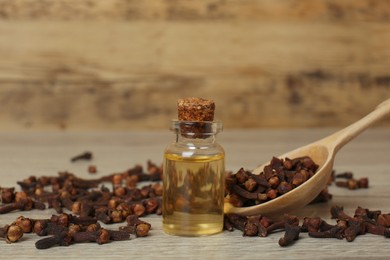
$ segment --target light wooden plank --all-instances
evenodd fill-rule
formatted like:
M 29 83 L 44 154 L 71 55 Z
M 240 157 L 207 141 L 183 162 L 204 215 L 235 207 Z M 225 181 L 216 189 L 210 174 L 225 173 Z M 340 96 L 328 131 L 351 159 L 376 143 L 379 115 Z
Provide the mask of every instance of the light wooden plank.
M 276 78 L 280 77 L 293 78 L 306 77 L 321 80 L 330 80 L 334 77 L 339 84 L 345 81 L 348 83 L 364 81 L 369 85 L 388 85 L 387 69 L 390 65 L 390 54 L 388 46 L 383 44 L 390 41 L 390 27 L 386 24 L 360 24 L 316 23 L 266 22 L 262 23 L 240 22 L 232 24 L 207 22 L 189 23 L 175 23 L 95 21 L 33 21 L 10 21 L 0 23 L 0 33 L 8 37 L 0 37 L 0 54 L 2 58 L 0 65 L 0 77 L 1 81 L 14 80 L 41 80 L 50 82 L 84 80 L 111 80 L 128 81 L 137 76 L 169 75 L 192 76 L 212 79 L 217 76 L 230 77 Z
M 380 40 L 369 40 L 361 31 L 371 33 L 386 31 L 388 27 L 380 24 L 346 25 L 341 28 L 336 24 L 262 24 L 240 23 L 235 25 L 202 23 L 192 24 L 161 24 L 138 22 L 129 24 L 113 22 L 83 22 L 81 27 L 78 22 L 26 22 L 0 23 L 0 33 L 10 36 L 0 38 L 0 54 L 3 58 L 0 62 L 0 75 L 3 127 L 10 129 L 21 128 L 68 128 L 75 129 L 108 128 L 112 129 L 131 128 L 163 128 L 170 119 L 175 116 L 174 105 L 177 98 L 185 96 L 201 96 L 215 99 L 219 107 L 220 118 L 230 127 L 270 127 L 344 125 L 359 118 L 388 96 L 389 77 L 387 69 L 390 61 L 388 49 L 382 48 Z M 376 52 L 366 51 L 367 46 L 375 48 Z M 308 45 L 305 34 L 312 39 Z M 123 40 L 112 42 L 111 37 Z M 10 24 L 15 28 L 11 33 Z M 322 31 L 330 31 L 325 36 Z M 387 38 L 390 34 L 381 34 Z

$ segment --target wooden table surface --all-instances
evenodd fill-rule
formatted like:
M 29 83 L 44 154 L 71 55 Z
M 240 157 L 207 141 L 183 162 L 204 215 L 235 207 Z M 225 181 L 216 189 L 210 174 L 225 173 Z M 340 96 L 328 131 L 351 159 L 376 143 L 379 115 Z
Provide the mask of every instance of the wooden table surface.
M 264 238 L 258 237 L 242 237 L 241 231 L 225 232 L 212 236 L 195 238 L 171 236 L 163 233 L 160 216 L 152 215 L 143 218 L 151 223 L 153 228 L 148 238 L 134 238 L 129 241 L 118 242 L 102 245 L 90 243 L 73 245 L 69 247 L 56 247 L 46 250 L 36 250 L 34 243 L 40 238 L 31 234 L 26 234 L 20 243 L 8 244 L 0 239 L 0 259 L 53 258 L 109 258 L 113 259 L 124 258 L 134 259 L 151 258 L 230 259 L 259 259 L 297 258 L 301 259 L 324 258 L 366 258 L 370 257 L 385 258 L 390 255 L 389 239 L 368 234 L 359 237 L 352 243 L 335 239 L 312 239 L 305 233 L 300 235 L 300 239 L 292 247 L 280 248 L 277 242 L 283 233 L 276 233 Z M 87 173 L 87 168 L 91 163 L 98 167 L 98 176 L 121 171 L 140 163 L 145 165 L 148 158 L 157 163 L 162 163 L 163 148 L 173 139 L 173 135 L 167 131 L 155 132 L 70 132 L 46 132 L 0 133 L 0 186 L 7 187 L 14 186 L 19 188 L 15 182 L 31 175 L 57 175 L 58 171 L 67 170 L 85 178 L 96 177 Z M 334 198 L 328 203 L 311 205 L 293 213 L 299 216 L 319 216 L 331 223 L 329 210 L 332 205 L 343 205 L 347 213 L 352 213 L 358 205 L 370 209 L 380 209 L 386 213 L 390 213 L 390 128 L 372 128 L 363 133 L 340 151 L 336 157 L 335 166 L 336 172 L 351 171 L 358 177 L 369 177 L 370 188 L 353 191 L 332 186 L 330 190 Z M 219 141 L 225 148 L 227 157 L 226 162 L 227 169 L 235 171 L 242 167 L 251 169 L 263 162 L 269 161 L 271 157 L 321 138 L 335 131 L 335 129 L 296 129 L 294 130 L 230 130 L 220 134 Z M 15 212 L 0 216 L 0 226 L 8 224 L 21 215 L 37 218 L 46 218 L 56 213 L 49 209 L 44 211 Z M 94 155 L 93 161 L 71 163 L 69 159 L 73 156 L 87 150 L 92 151 Z M 108 225 L 115 230 L 120 224 Z

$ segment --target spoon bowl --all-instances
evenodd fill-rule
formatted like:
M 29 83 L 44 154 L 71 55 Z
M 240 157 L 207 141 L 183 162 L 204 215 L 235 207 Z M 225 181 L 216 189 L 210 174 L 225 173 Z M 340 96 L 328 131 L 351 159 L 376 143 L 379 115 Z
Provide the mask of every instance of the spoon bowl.
M 315 163 L 319 165 L 318 169 L 312 177 L 301 185 L 297 187 L 285 194 L 269 201 L 254 206 L 246 207 L 236 207 L 225 201 L 224 210 L 226 214 L 253 215 L 266 215 L 270 216 L 295 210 L 303 207 L 310 203 L 327 185 L 332 171 L 336 153 L 346 144 L 370 126 L 385 116 L 390 113 L 390 98 L 382 103 L 372 112 L 353 124 L 329 136 L 302 147 L 296 149 L 279 156 L 279 158 L 294 158 L 308 156 L 312 158 Z M 254 169 L 253 174 L 260 174 L 267 163 Z

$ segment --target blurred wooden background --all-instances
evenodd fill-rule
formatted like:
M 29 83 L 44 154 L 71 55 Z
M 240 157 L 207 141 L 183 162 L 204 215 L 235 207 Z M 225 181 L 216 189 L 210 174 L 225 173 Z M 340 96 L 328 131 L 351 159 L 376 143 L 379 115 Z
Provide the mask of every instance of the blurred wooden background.
M 390 97 L 390 0 L 206 0 L 202 1 L 178 0 L 0 0 L 0 130 L 32 129 L 43 130 L 61 129 L 78 130 L 103 129 L 114 130 L 167 128 L 169 121 L 176 116 L 176 100 L 181 97 L 194 96 L 215 99 L 217 107 L 216 117 L 224 122 L 226 128 L 253 127 L 303 127 L 344 126 L 364 116 L 382 101 Z M 390 127 L 390 117 L 378 124 Z

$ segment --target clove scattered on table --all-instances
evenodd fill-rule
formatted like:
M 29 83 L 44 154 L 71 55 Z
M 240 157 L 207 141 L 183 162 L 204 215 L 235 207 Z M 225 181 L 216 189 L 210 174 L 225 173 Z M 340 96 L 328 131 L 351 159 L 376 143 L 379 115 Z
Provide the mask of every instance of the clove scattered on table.
M 20 234 L 27 233 L 33 233 L 39 236 L 52 236 L 39 240 L 36 244 L 37 249 L 45 249 L 54 246 L 67 246 L 82 242 L 95 242 L 99 244 L 104 244 L 111 241 L 119 241 L 129 239 L 131 233 L 138 237 L 147 236 L 151 228 L 150 224 L 137 218 L 151 214 L 161 214 L 161 205 L 162 187 L 161 182 L 162 168 L 148 160 L 146 173 L 142 166 L 138 165 L 125 171 L 108 175 L 95 179 L 83 179 L 70 172 L 59 172 L 58 176 L 31 176 L 18 182 L 22 191 L 15 191 L 15 188 L 4 188 L 0 190 L 2 201 L 0 208 L 0 214 L 5 214 L 14 211 L 24 211 L 38 209 L 53 208 L 59 214 L 47 219 L 31 219 L 21 216 L 16 219 L 12 225 L 4 227 L 0 232 L 7 242 L 15 242 L 19 240 L 13 231 L 16 227 L 21 230 Z M 105 224 L 124 222 L 126 219 L 128 223 L 127 227 L 122 230 L 110 230 L 99 227 L 91 231 L 93 225 L 98 225 L 100 221 Z M 138 187 L 140 183 L 148 180 L 149 184 Z M 111 189 L 107 187 L 107 183 L 112 185 Z M 71 213 L 64 213 L 64 209 Z M 88 154 L 85 158 L 91 158 Z
M 22 191 L 15 191 L 15 187 L 7 188 L 0 188 L 1 201 L 0 214 L 5 214 L 12 211 L 22 211 L 38 209 L 52 208 L 58 213 L 47 219 L 32 219 L 20 216 L 12 223 L 0 229 L 0 237 L 5 238 L 7 242 L 16 242 L 25 234 L 30 233 L 45 237 L 36 243 L 37 249 L 45 249 L 54 246 L 68 246 L 78 243 L 93 242 L 99 244 L 130 239 L 130 234 L 140 237 L 147 236 L 151 228 L 150 224 L 138 218 L 151 214 L 161 215 L 161 204 L 162 188 L 161 184 L 162 168 L 148 160 L 146 171 L 139 165 L 122 172 L 111 174 L 94 179 L 83 179 L 70 172 L 59 172 L 58 176 L 31 176 L 18 182 Z M 264 237 L 277 232 L 285 232 L 278 242 L 280 246 L 289 246 L 299 239 L 301 233 L 305 233 L 314 238 L 334 238 L 352 241 L 358 236 L 368 233 L 390 237 L 390 214 L 383 214 L 378 210 L 372 211 L 358 207 L 354 216 L 347 215 L 342 208 L 334 206 L 331 210 L 332 217 L 338 221 L 336 225 L 329 224 L 320 218 L 304 218 L 301 226 L 296 216 L 284 215 L 282 220 L 275 221 L 265 216 L 254 216 L 246 217 L 228 214 L 224 218 L 225 230 L 232 231 L 237 228 L 246 236 L 257 236 Z M 225 183 L 230 201 L 236 205 L 245 206 L 263 202 L 277 197 L 302 184 L 314 174 L 317 167 L 308 156 L 294 159 L 272 159 L 270 166 L 265 168 L 263 175 L 254 175 L 242 168 L 236 174 L 226 173 Z M 352 173 L 337 174 L 333 173 L 329 184 L 343 178 L 348 181 L 354 180 Z M 333 198 L 325 188 L 312 203 L 325 202 Z M 122 223 L 126 221 L 127 225 L 115 230 L 102 228 L 100 224 Z M 92 153 L 87 152 L 71 159 L 73 160 L 92 159 Z M 358 188 L 368 188 L 368 181 L 363 178 L 357 181 Z M 151 182 L 141 188 L 139 184 L 145 181 Z
M 75 156 L 71 158 L 71 162 L 75 162 L 81 160 L 90 160 L 94 157 L 93 156 L 92 152 L 87 152 L 89 151 L 85 152 L 81 154 Z
M 275 221 L 262 216 L 256 216 L 244 217 L 233 214 L 228 215 L 225 219 L 225 224 L 226 230 L 231 231 L 235 229 L 243 231 L 243 236 L 256 236 L 265 237 L 272 233 L 279 232 L 285 232 L 283 237 L 279 241 L 279 245 L 283 247 L 293 244 L 299 237 L 299 233 L 308 233 L 309 237 L 316 238 L 329 238 L 344 239 L 350 242 L 354 241 L 357 237 L 368 233 L 383 236 L 389 239 L 390 235 L 390 223 L 379 221 L 379 219 L 388 218 L 389 214 L 382 214 L 380 210 L 372 211 L 359 207 L 356 208 L 354 216 L 350 216 L 344 212 L 343 207 L 337 206 L 333 206 L 330 211 L 332 218 L 336 219 L 337 223 L 333 225 L 328 223 L 319 217 L 305 217 L 301 225 L 299 225 L 299 221 L 297 217 L 289 215 L 284 215 L 283 220 Z M 251 229 L 250 233 L 244 228 L 248 226 L 257 227 L 257 229 Z

